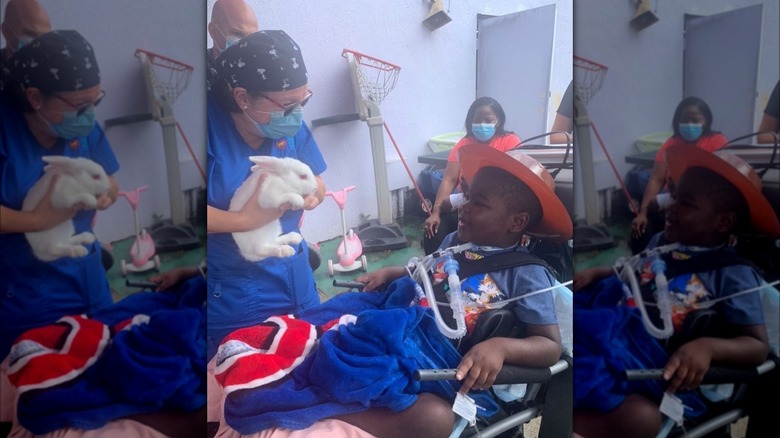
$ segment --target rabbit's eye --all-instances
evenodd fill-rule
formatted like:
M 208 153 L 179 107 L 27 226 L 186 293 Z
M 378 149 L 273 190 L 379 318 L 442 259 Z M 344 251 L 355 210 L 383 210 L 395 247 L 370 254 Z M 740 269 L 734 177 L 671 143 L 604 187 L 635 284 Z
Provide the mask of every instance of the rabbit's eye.
M 101 180 L 100 175 L 94 174 L 92 176 L 93 181 L 94 180 Z
M 307 180 L 308 178 L 309 177 L 305 174 L 300 174 L 299 177 L 301 180 Z

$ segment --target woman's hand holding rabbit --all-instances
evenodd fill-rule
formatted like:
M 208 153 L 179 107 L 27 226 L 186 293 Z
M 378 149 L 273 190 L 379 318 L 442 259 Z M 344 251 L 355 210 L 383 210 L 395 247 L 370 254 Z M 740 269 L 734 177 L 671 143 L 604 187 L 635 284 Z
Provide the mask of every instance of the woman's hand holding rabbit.
M 258 228 L 270 222 L 278 219 L 288 210 L 293 207 L 287 202 L 277 209 L 271 208 L 264 208 L 260 206 L 258 202 L 247 202 L 240 210 L 240 214 L 242 223 L 241 230 L 250 230 Z M 260 176 L 256 189 L 251 199 L 258 199 L 264 182 L 267 176 L 265 174 Z
M 319 198 L 317 196 L 313 195 L 308 195 L 304 198 L 304 202 L 303 209 L 306 210 L 312 210 L 318 206 L 321 202 Z
M 103 195 L 101 195 L 97 197 L 97 204 L 96 208 L 99 210 L 105 210 L 113 204 L 114 200 L 107 194 Z
M 78 204 L 70 208 L 57 208 L 52 205 L 52 198 L 59 175 L 54 175 L 44 196 L 31 213 L 35 216 L 36 230 L 44 230 L 71 219 L 81 210 L 83 210 L 84 205 Z

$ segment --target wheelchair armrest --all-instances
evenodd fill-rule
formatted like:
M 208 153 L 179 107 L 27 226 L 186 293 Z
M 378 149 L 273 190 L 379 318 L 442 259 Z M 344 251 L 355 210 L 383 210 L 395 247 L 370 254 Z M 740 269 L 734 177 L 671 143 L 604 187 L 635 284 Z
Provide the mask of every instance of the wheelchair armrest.
M 773 356 L 761 364 L 755 367 L 739 367 L 711 366 L 705 375 L 701 383 L 706 384 L 737 383 L 745 383 L 753 381 L 757 379 L 764 374 L 780 366 L 780 358 Z M 630 369 L 624 371 L 624 378 L 629 381 L 640 380 L 662 380 L 663 369 Z
M 527 367 L 505 364 L 499 372 L 493 384 L 533 383 L 543 383 L 549 381 L 551 377 L 569 368 L 572 364 L 572 360 L 571 356 L 565 355 L 556 363 L 549 367 Z M 414 372 L 414 379 L 421 381 L 444 380 L 455 380 L 456 369 L 422 369 Z

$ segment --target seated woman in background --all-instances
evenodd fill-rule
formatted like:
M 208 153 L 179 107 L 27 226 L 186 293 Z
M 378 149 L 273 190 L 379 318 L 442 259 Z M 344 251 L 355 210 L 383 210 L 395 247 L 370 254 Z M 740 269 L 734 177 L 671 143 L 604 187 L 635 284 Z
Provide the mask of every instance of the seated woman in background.
M 666 150 L 673 145 L 683 144 L 692 145 L 711 152 L 721 149 L 728 143 L 727 138 L 719 132 L 712 131 L 713 116 L 708 104 L 699 97 L 687 97 L 678 104 L 673 115 L 672 125 L 674 133 L 661 147 L 657 153 L 651 175 L 644 192 L 639 211 L 631 224 L 631 249 L 634 254 L 644 249 L 652 236 L 663 229 L 664 219 L 663 213 L 658 213 L 657 209 L 663 209 L 665 204 L 672 201 L 665 196 L 657 197 L 666 184 L 668 167 L 665 157 Z
M 423 248 L 428 255 L 437 249 L 445 236 L 457 229 L 457 205 L 453 205 L 455 211 L 442 217 L 442 205 L 453 192 L 459 182 L 460 166 L 457 161 L 457 154 L 460 148 L 467 145 L 476 144 L 487 145 L 494 149 L 505 152 L 521 145 L 521 139 L 512 132 L 505 130 L 506 115 L 499 102 L 490 97 L 480 97 L 473 102 L 469 108 L 465 122 L 466 136 L 457 143 L 450 153 L 444 175 L 437 192 L 431 214 L 426 220 L 424 226 Z

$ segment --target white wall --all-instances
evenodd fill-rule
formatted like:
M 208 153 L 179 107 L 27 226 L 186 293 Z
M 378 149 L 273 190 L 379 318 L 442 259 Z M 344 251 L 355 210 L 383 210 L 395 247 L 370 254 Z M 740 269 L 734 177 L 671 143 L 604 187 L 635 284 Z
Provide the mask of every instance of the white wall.
M 683 46 L 684 14 L 710 15 L 757 4 L 763 4 L 763 19 L 756 104 L 755 124 L 757 129 L 769 94 L 780 76 L 778 15 L 780 17 L 780 3 L 775 0 L 693 0 L 682 2 L 666 0 L 652 0 L 659 22 L 639 32 L 628 24 L 636 9 L 636 3 L 627 1 L 593 0 L 585 2 L 575 2 L 574 11 L 575 28 L 574 53 L 610 67 L 601 89 L 590 101 L 587 107 L 589 115 L 602 137 L 606 147 L 622 177 L 632 167 L 624 163 L 625 156 L 636 152 L 634 141 L 643 135 L 664 131 L 671 131 L 671 121 L 675 107 L 683 97 Z M 608 164 L 596 138 L 592 135 L 597 189 L 619 186 L 618 181 Z M 728 117 L 723 114 L 715 114 L 715 130 L 718 118 Z M 582 207 L 578 204 L 578 212 L 582 214 Z
M 246 0 L 255 9 L 261 29 L 283 29 L 302 47 L 314 96 L 303 112 L 306 121 L 329 116 L 356 112 L 347 63 L 341 55 L 343 49 L 348 48 L 388 61 L 401 67 L 397 85 L 379 107 L 415 178 L 425 166 L 417 164 L 417 156 L 428 152 L 427 139 L 440 134 L 462 130 L 466 112 L 475 96 L 477 14 L 502 15 L 553 3 L 557 4 L 558 23 L 555 36 L 556 56 L 553 65 L 550 108 L 553 114 L 571 77 L 572 29 L 571 0 L 462 0 L 445 2 L 451 22 L 432 32 L 422 24 L 431 2 L 422 0 L 383 2 L 328 0 L 317 1 L 295 0 Z M 313 133 L 329 166 L 323 177 L 329 188 L 335 190 L 351 185 L 359 187 L 349 195 L 346 214 L 349 228 L 358 225 L 360 213 L 378 217 L 368 128 L 365 122 L 355 121 L 314 128 Z M 342 234 L 338 207 L 329 197 L 322 206 L 306 214 L 302 231 L 308 240 L 315 242 L 329 239 Z M 413 187 L 403 167 L 398 162 L 389 164 L 389 179 Z M 384 136 L 388 159 L 398 159 L 389 138 Z M 213 3 L 209 0 L 209 16 Z
M 206 17 L 205 8 L 194 8 L 189 0 L 164 1 L 144 0 L 99 1 L 89 0 L 39 0 L 49 13 L 54 29 L 76 29 L 94 46 L 101 73 L 101 86 L 108 94 L 97 109 L 97 118 L 100 123 L 107 119 L 146 112 L 145 90 L 140 62 L 134 56 L 135 48 L 141 48 L 165 55 L 195 67 L 189 86 L 173 104 L 174 113 L 200 162 L 205 166 L 205 77 L 204 73 L 205 53 L 203 45 Z M 158 122 L 147 121 L 107 129 L 106 133 L 121 166 L 119 172 L 115 175 L 121 190 L 130 190 L 141 185 L 149 185 L 150 189 L 142 194 L 139 210 L 142 227 L 150 226 L 153 212 L 170 218 L 170 206 L 161 128 Z M 109 242 L 135 235 L 132 210 L 127 202 L 121 197 L 111 208 L 98 214 L 96 233 L 99 239 Z M 183 137 L 178 136 L 182 189 L 205 185 L 185 145 Z M 8 0 L 1 0 L 2 11 Z

